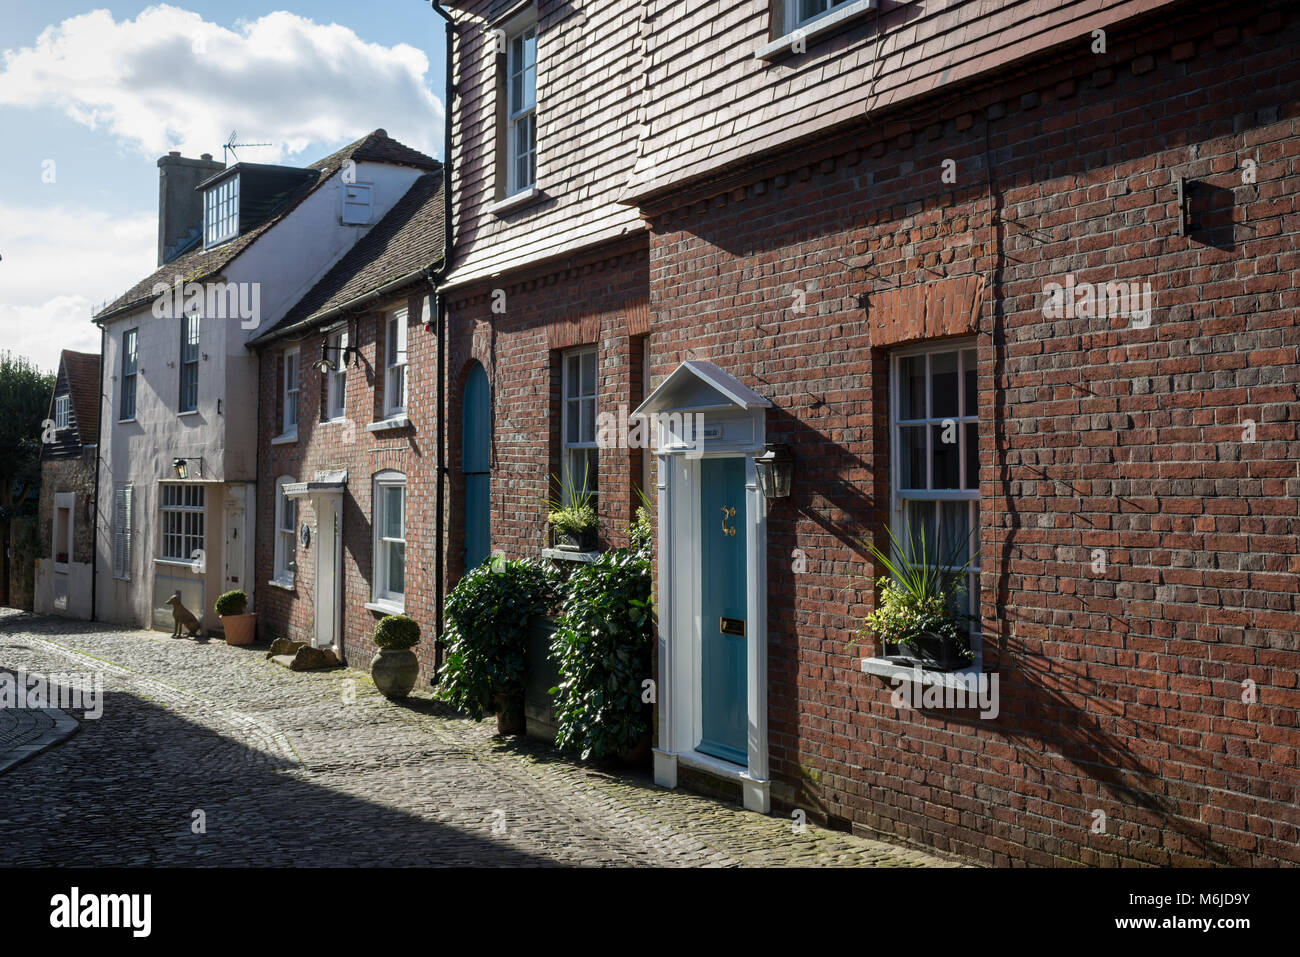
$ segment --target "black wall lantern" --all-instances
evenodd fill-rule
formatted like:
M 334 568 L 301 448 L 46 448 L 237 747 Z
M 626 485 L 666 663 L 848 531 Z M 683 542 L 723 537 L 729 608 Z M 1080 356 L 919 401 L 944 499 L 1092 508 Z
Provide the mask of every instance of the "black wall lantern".
M 173 459 L 172 463 L 172 467 L 178 479 L 184 480 L 190 477 L 187 463 L 192 461 L 199 463 L 198 473 L 200 478 L 202 477 L 202 458 L 184 458 L 178 457 Z
M 321 357 L 312 365 L 318 372 L 325 373 L 337 371 L 340 367 L 345 367 L 351 354 L 354 368 L 360 365 L 361 348 L 355 344 L 356 338 L 355 329 L 349 329 L 347 346 L 336 346 L 328 344 L 328 336 L 323 338 L 321 348 Z M 327 357 L 330 352 L 340 353 L 336 361 Z
M 756 457 L 755 462 L 759 484 L 766 498 L 770 499 L 788 497 L 791 489 L 793 473 L 794 459 L 789 447 L 784 444 L 767 444 L 762 455 Z

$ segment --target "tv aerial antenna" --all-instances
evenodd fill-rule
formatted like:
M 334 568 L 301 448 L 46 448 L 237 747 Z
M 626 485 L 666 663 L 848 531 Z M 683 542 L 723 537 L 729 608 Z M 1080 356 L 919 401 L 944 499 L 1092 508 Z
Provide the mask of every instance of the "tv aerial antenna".
M 272 146 L 272 143 L 236 143 L 237 131 L 232 130 L 229 139 L 223 146 L 223 162 L 229 165 L 227 157 L 227 153 L 234 155 L 236 161 L 240 161 L 235 149 L 245 147 L 253 147 Z

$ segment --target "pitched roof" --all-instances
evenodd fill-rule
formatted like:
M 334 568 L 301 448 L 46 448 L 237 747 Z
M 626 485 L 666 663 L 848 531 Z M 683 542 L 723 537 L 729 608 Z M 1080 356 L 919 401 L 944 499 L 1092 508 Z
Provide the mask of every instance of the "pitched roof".
M 171 285 L 178 274 L 183 282 L 202 281 L 218 274 L 262 235 L 271 229 L 309 195 L 322 185 L 350 159 L 356 162 L 366 161 L 407 166 L 429 170 L 441 169 L 438 161 L 393 139 L 381 128 L 307 167 L 318 174 L 291 195 L 279 210 L 262 224 L 217 247 L 205 249 L 200 245 L 165 264 L 133 286 L 94 316 L 95 320 L 103 320 L 138 307 L 152 300 L 155 283 Z
M 253 339 L 252 344 L 262 344 L 299 329 L 306 329 L 353 304 L 360 305 L 362 301 L 398 280 L 418 278 L 418 272 L 442 258 L 445 239 L 442 188 L 443 178 L 440 172 L 425 174 L 418 178 L 398 202 L 276 324 Z
M 97 398 L 99 383 L 100 355 L 66 350 L 61 351 L 61 364 L 66 375 L 72 408 L 81 443 L 85 445 L 98 444 L 99 420 Z

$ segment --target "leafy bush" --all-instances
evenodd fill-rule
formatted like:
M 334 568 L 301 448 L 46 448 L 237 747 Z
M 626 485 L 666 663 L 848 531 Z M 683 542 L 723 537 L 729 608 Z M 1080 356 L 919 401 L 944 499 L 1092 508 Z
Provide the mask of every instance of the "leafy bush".
M 642 701 L 642 682 L 651 675 L 651 654 L 654 638 L 650 564 L 647 557 L 635 549 L 615 549 L 571 573 L 561 615 L 552 641 L 551 654 L 558 664 L 561 682 L 551 693 L 556 696 L 557 745 L 580 750 L 583 758 L 619 755 L 634 747 L 649 729 L 648 709 Z
M 508 561 L 496 559 L 469 572 L 447 596 L 445 608 L 447 646 L 439 680 L 438 697 L 469 713 L 476 720 L 496 711 L 495 695 L 512 694 L 522 689 L 525 675 L 525 656 L 528 626 L 534 617 L 545 613 L 555 598 L 557 580 L 554 570 L 542 562 L 526 559 Z
M 232 616 L 244 614 L 249 599 L 243 590 L 233 590 L 220 595 L 216 600 L 214 606 L 215 613 L 219 616 Z
M 414 620 L 406 615 L 389 615 L 382 618 L 375 626 L 373 640 L 376 646 L 382 649 L 395 650 L 408 649 L 419 642 L 421 635 L 420 625 Z
M 652 510 L 652 504 L 644 491 L 639 486 L 636 490 L 638 505 L 635 512 L 635 519 L 629 528 L 629 537 L 632 549 L 640 555 L 648 559 L 652 557 L 654 542 L 654 528 L 651 520 Z

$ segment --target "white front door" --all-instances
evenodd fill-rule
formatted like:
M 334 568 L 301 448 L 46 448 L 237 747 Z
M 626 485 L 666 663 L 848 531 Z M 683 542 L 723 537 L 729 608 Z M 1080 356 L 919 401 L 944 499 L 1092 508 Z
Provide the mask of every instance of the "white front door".
M 336 496 L 321 496 L 314 501 L 316 514 L 315 557 L 316 574 L 314 619 L 315 623 L 314 646 L 322 648 L 338 645 L 338 617 L 341 563 L 340 558 L 339 511 L 340 498 Z
M 245 544 L 245 488 L 241 486 L 228 486 L 225 490 L 223 553 L 223 576 L 222 591 L 242 590 L 252 598 L 253 592 L 250 582 L 244 582 Z

